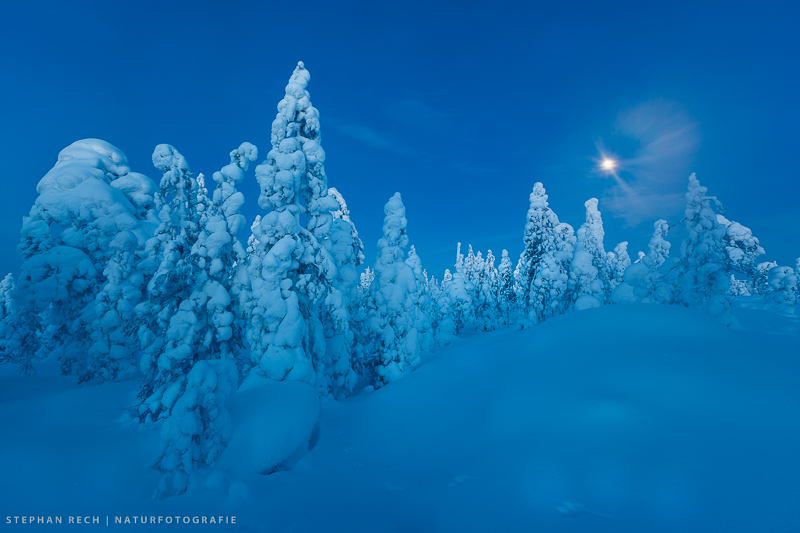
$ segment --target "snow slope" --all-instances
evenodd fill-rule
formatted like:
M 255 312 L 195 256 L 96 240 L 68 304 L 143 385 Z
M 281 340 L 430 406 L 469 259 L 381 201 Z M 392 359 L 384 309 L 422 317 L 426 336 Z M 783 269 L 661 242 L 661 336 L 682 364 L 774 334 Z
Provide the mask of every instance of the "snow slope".
M 744 330 L 731 330 L 698 311 L 655 305 L 608 306 L 560 316 L 528 330 L 465 334 L 403 379 L 381 389 L 338 402 L 323 400 L 317 428 L 311 427 L 317 407 L 301 383 L 253 385 L 244 392 L 265 402 L 263 409 L 243 406 L 241 392 L 230 400 L 238 445 L 221 456 L 227 475 L 208 476 L 210 488 L 163 500 L 150 499 L 160 475 L 147 467 L 158 451 L 158 427 L 126 422 L 122 414 L 135 400 L 136 382 L 77 389 L 49 367 L 33 378 L 18 377 L 8 367 L 0 368 L 0 477 L 0 519 L 9 531 L 31 526 L 6 526 L 5 515 L 236 514 L 238 526 L 215 529 L 251 531 L 479 531 L 614 532 L 800 532 L 800 379 L 797 317 L 766 310 L 750 299 L 737 311 Z M 255 473 L 241 445 L 269 434 L 265 424 L 280 428 L 284 452 L 310 439 L 312 449 L 303 455 L 296 452 L 285 469 L 266 476 Z M 301 422 L 281 422 L 281 412 Z

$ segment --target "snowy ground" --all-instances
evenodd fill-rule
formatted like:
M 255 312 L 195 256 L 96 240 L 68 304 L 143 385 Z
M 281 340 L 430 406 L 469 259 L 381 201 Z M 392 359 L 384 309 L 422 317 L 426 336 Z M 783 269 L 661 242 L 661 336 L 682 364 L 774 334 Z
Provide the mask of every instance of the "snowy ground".
M 158 451 L 158 429 L 123 420 L 125 408 L 135 403 L 136 382 L 79 389 L 49 366 L 31 378 L 18 377 L 11 368 L 0 367 L 0 517 L 3 529 L 16 530 L 31 526 L 6 525 L 6 515 L 98 515 L 102 517 L 121 515 L 237 515 L 238 526 L 126 526 L 135 529 L 204 529 L 254 531 L 377 531 L 688 532 L 800 532 L 800 367 L 797 317 L 763 309 L 756 300 L 742 300 L 737 311 L 743 330 L 729 330 L 696 311 L 652 305 L 612 306 L 564 315 L 529 330 L 465 334 L 408 377 L 378 391 L 319 406 L 309 388 L 297 383 L 252 386 L 236 395 L 229 404 L 237 425 L 234 441 L 223 457 L 228 479 L 210 478 L 211 489 L 162 500 L 150 499 L 160 475 L 147 467 Z M 280 440 L 284 452 L 309 435 L 314 449 L 292 460 L 293 468 L 264 476 L 253 472 L 253 463 L 270 460 L 252 455 L 254 443 Z M 565 502 L 584 504 L 589 511 L 565 517 L 557 510 Z

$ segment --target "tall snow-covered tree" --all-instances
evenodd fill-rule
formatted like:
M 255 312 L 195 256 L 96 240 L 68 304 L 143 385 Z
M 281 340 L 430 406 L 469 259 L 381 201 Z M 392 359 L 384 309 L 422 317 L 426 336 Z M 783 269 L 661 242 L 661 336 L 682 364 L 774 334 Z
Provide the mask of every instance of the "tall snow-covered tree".
M 383 228 L 383 236 L 378 242 L 378 253 L 374 268 L 375 275 L 367 305 L 368 313 L 368 326 L 375 336 L 375 386 L 381 386 L 400 378 L 414 369 L 419 363 L 417 332 L 414 326 L 415 319 L 413 295 L 416 291 L 416 284 L 412 268 L 404 262 L 404 250 L 408 243 L 406 231 L 407 223 L 404 206 L 400 194 L 396 193 L 385 206 L 385 216 Z
M 586 220 L 577 233 L 577 241 L 572 266 L 571 278 L 576 298 L 574 305 L 576 309 L 582 309 L 599 306 L 606 302 L 610 294 L 610 281 L 606 255 L 603 244 L 604 232 L 601 214 L 597 208 L 599 202 L 595 197 L 585 201 L 586 215 Z
M 346 396 L 354 389 L 357 379 L 356 369 L 360 369 L 360 361 L 363 356 L 361 350 L 365 340 L 362 335 L 363 321 L 360 311 L 358 292 L 359 277 L 357 269 L 363 262 L 363 245 L 354 224 L 350 218 L 345 199 L 333 188 L 329 188 L 329 194 L 339 203 L 339 209 L 333 212 L 334 220 L 329 238 L 323 241 L 336 266 L 336 275 L 333 289 L 327 296 L 323 321 L 328 363 L 330 370 L 326 378 L 328 382 L 323 388 L 339 398 Z
M 535 324 L 564 311 L 569 287 L 569 262 L 572 252 L 570 238 L 559 234 L 568 226 L 561 227 L 557 215 L 549 206 L 546 191 L 542 184 L 537 181 L 530 196 L 530 206 L 527 216 L 524 240 L 524 249 L 520 257 L 517 284 L 517 301 L 520 306 L 520 311 L 526 322 Z
M 179 331 L 178 321 L 189 320 L 188 311 L 179 309 L 193 292 L 199 265 L 190 256 L 200 230 L 200 213 L 198 209 L 198 182 L 192 176 L 185 158 L 173 146 L 162 144 L 155 148 L 152 158 L 154 164 L 163 174 L 156 197 L 161 222 L 155 234 L 147 243 L 147 255 L 140 265 L 140 271 L 149 276 L 146 299 L 136 306 L 138 321 L 138 335 L 142 350 L 141 369 L 145 376 L 140 395 L 139 417 L 156 419 L 167 415 L 177 397 L 176 391 L 171 389 L 165 394 L 178 377 L 187 375 L 191 368 L 193 343 L 185 341 L 185 331 Z
M 727 295 L 730 285 L 730 279 L 726 267 L 727 256 L 725 243 L 726 229 L 717 219 L 716 210 L 721 209 L 721 205 L 716 198 L 707 195 L 707 189 L 701 186 L 694 173 L 689 178 L 688 191 L 686 195 L 687 203 L 684 219 L 688 236 L 682 244 L 677 296 L 680 303 L 689 307 L 704 308 L 713 316 L 728 324 L 732 322 L 730 314 L 730 302 Z
M 312 106 L 306 89 L 310 76 L 301 61 L 286 86 L 285 96 L 278 105 L 278 113 L 272 124 L 272 148 L 265 161 L 256 168 L 256 176 L 261 189 L 259 205 L 269 211 L 254 228 L 254 250 L 249 257 L 247 271 L 252 286 L 245 308 L 247 341 L 255 365 L 264 376 L 279 380 L 287 379 L 304 381 L 325 389 L 330 381 L 331 365 L 328 360 L 321 317 L 326 298 L 334 288 L 336 265 L 322 242 L 330 235 L 334 211 L 340 208 L 335 198 L 329 195 L 324 167 L 325 154 L 320 144 L 319 112 Z

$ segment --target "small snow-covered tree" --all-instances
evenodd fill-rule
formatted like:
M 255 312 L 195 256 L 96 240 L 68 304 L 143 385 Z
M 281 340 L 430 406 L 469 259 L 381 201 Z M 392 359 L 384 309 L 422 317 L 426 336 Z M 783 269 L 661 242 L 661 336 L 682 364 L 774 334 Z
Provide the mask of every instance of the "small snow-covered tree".
M 508 327 L 513 321 L 513 317 L 516 306 L 516 291 L 514 283 L 514 273 L 508 251 L 504 249 L 501 256 L 501 261 L 498 270 L 498 281 L 499 285 L 498 294 L 498 305 L 500 313 L 501 324 Z
M 800 292 L 798 286 L 798 277 L 792 267 L 784 266 L 778 266 L 770 269 L 768 283 L 769 291 L 765 297 L 766 300 L 774 304 L 782 306 L 795 306 L 798 302 L 798 293 Z
M 615 287 L 624 282 L 624 272 L 632 263 L 627 251 L 628 242 L 624 241 L 616 246 L 613 252 L 608 252 L 608 260 L 610 276 L 610 287 L 613 291 Z
M 433 279 L 430 285 L 430 290 L 434 306 L 434 317 L 435 315 L 434 334 L 437 346 L 445 346 L 451 343 L 457 331 L 457 327 L 453 317 L 453 304 L 450 298 L 450 291 L 449 287 L 452 282 L 452 275 L 449 269 L 445 269 L 442 282 L 439 286 Z
M 432 315 L 434 314 L 433 306 L 429 290 L 429 281 L 426 273 L 422 266 L 421 259 L 417 254 L 414 246 L 412 245 L 409 250 L 409 254 L 405 261 L 406 265 L 413 271 L 415 283 L 415 289 L 411 296 L 414 307 L 414 328 L 417 333 L 418 351 L 432 352 L 435 345 L 434 331 Z
M 770 291 L 769 283 L 768 281 L 769 271 L 773 268 L 778 267 L 777 262 L 772 262 L 768 261 L 766 262 L 762 262 L 756 265 L 753 276 L 753 284 L 754 294 L 759 295 L 767 295 Z
M 408 245 L 407 226 L 404 207 L 400 194 L 396 193 L 385 206 L 385 216 L 383 228 L 383 236 L 378 242 L 378 254 L 374 268 L 375 278 L 371 286 L 367 307 L 368 311 L 368 326 L 375 336 L 375 386 L 381 386 L 400 378 L 414 369 L 419 364 L 417 332 L 414 326 L 414 306 L 413 295 L 416 291 L 416 285 L 412 268 L 404 262 L 404 248 Z
M 723 238 L 726 254 L 726 268 L 731 274 L 737 273 L 752 279 L 756 274 L 756 259 L 765 252 L 760 245 L 758 239 L 752 235 L 751 230 L 737 222 L 729 220 L 720 214 L 717 214 L 718 223 L 726 228 Z
M 678 301 L 687 307 L 704 308 L 713 316 L 728 324 L 732 322 L 729 310 L 731 305 L 727 295 L 730 284 L 729 274 L 726 269 L 727 254 L 724 239 L 726 232 L 725 226 L 719 223 L 715 210 L 722 207 L 716 198 L 707 196 L 707 189 L 701 186 L 694 173 L 689 178 L 688 191 L 686 195 L 687 205 L 684 218 L 688 236 L 683 242 L 678 284 Z
M 498 300 L 500 289 L 500 281 L 498 272 L 494 265 L 495 258 L 490 249 L 484 262 L 482 261 L 483 269 L 482 274 L 476 277 L 477 286 L 475 291 L 476 295 L 476 304 L 475 308 L 476 326 L 481 331 L 492 331 L 496 329 L 500 320 L 500 308 Z
M 12 295 L 14 287 L 14 281 L 13 276 L 10 272 L 0 283 L 0 364 L 5 364 L 13 361 L 12 355 L 7 346 L 11 331 L 11 322 L 14 312 L 14 308 Z
M 574 304 L 576 309 L 582 309 L 599 306 L 606 302 L 610 294 L 610 282 L 606 255 L 603 244 L 604 231 L 601 215 L 597 208 L 598 202 L 597 198 L 592 198 L 585 202 L 586 214 L 586 220 L 577 233 L 577 242 L 572 265 L 571 280 L 576 299 Z
M 461 243 L 457 243 L 457 250 L 455 270 L 443 283 L 442 287 L 447 293 L 456 333 L 460 332 L 463 328 L 470 324 L 474 323 L 474 308 L 472 294 L 474 287 L 466 278 L 464 271 L 464 257 L 461 253 Z
M 670 227 L 666 220 L 660 219 L 654 223 L 654 230 L 648 245 L 648 253 L 643 257 L 642 261 L 632 268 L 626 269 L 625 280 L 634 286 L 634 293 L 636 297 L 643 301 L 669 304 L 673 302 L 674 296 L 674 289 L 671 279 L 661 270 L 668 260 L 671 243 L 665 239 Z
M 238 373 L 235 363 L 231 359 L 199 360 L 184 377 L 167 390 L 164 398 L 171 406 L 171 413 L 162 424 L 161 431 L 162 446 L 160 456 L 153 466 L 164 473 L 153 497 L 158 498 L 184 493 L 191 485 L 192 478 L 203 467 L 214 463 L 229 441 L 232 429 L 231 417 L 224 406 L 227 399 L 235 392 L 238 385 Z

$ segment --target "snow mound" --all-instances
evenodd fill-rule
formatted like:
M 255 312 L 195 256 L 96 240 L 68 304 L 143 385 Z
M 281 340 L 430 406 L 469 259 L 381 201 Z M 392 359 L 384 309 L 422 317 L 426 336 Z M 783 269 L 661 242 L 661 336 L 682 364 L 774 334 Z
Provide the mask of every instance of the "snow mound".
M 242 386 L 237 394 L 229 400 L 227 405 L 233 420 L 233 433 L 228 446 L 220 461 L 234 471 L 255 471 L 262 474 L 268 474 L 280 469 L 289 460 L 294 461 L 306 451 L 319 416 L 320 406 L 317 391 L 311 386 L 301 382 L 277 382 L 264 378 L 252 376 Z

